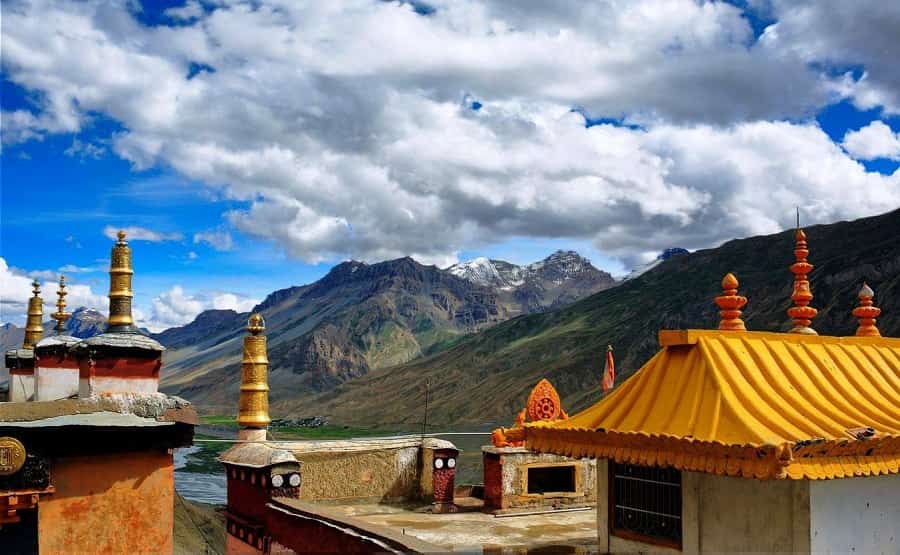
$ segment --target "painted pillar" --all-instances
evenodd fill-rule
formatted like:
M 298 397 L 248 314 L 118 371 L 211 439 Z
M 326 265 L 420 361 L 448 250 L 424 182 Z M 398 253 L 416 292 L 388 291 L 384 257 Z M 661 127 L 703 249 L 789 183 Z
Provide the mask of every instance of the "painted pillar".
M 443 448 L 433 450 L 433 480 L 434 498 L 432 511 L 436 513 L 450 513 L 458 510 L 454 502 L 456 464 L 459 450 L 449 448 Z

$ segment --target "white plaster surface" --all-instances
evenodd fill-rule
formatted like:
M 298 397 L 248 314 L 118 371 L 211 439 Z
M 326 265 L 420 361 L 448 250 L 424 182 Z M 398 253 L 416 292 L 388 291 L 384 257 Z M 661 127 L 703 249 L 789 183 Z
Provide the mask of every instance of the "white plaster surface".
M 35 370 L 35 400 L 44 401 L 63 399 L 79 393 L 79 370 L 67 368 L 37 367 Z
M 108 393 L 154 393 L 158 392 L 158 380 L 146 378 L 127 378 L 105 377 L 92 376 L 89 382 L 89 396 Z
M 811 551 L 816 554 L 845 553 L 900 555 L 900 475 L 883 476 L 862 477 L 815 481 L 810 482 Z
M 607 461 L 599 460 L 597 467 L 597 514 L 598 548 L 600 552 L 621 553 L 809 553 L 809 503 L 808 482 L 789 480 L 756 480 L 693 472 L 682 472 L 682 550 L 678 550 L 625 539 L 612 535 L 609 530 L 608 511 L 609 499 Z
M 10 374 L 9 379 L 9 401 L 14 402 L 24 402 L 34 400 L 35 381 L 33 375 L 26 375 Z

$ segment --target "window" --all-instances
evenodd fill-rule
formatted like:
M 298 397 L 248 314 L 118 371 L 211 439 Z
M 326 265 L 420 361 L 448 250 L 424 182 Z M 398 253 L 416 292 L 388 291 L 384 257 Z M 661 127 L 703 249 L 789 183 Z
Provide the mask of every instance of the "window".
M 682 539 L 682 508 L 681 473 L 677 469 L 649 467 L 627 464 L 617 464 L 610 460 L 609 491 L 609 522 L 610 532 L 616 536 L 641 542 L 680 548 Z
M 527 470 L 527 494 L 533 494 L 562 493 L 574 493 L 576 490 L 576 470 L 575 465 L 566 465 L 564 466 L 545 466 L 529 467 Z

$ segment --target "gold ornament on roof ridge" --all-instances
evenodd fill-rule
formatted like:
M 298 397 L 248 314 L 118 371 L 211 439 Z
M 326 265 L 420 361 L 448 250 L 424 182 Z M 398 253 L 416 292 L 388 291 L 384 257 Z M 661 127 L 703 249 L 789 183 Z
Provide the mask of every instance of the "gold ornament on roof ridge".
M 70 318 L 71 314 L 65 312 L 66 303 L 64 297 L 68 294 L 66 290 L 65 275 L 60 275 L 58 288 L 57 292 L 58 300 L 56 304 L 57 310 L 55 313 L 51 314 L 51 318 L 56 321 L 56 325 L 54 329 L 58 335 L 62 335 L 65 330 L 65 322 Z
M 267 373 L 268 365 L 266 337 L 263 333 L 265 329 L 265 321 L 261 314 L 255 313 L 249 317 L 246 329 L 249 334 L 243 339 L 242 378 L 240 389 L 238 424 L 241 428 L 260 429 L 265 429 L 271 421 L 268 410 L 268 392 Z
M 746 305 L 748 301 L 746 297 L 737 295 L 739 282 L 735 275 L 731 273 L 727 273 L 724 277 L 721 283 L 723 295 L 715 297 L 715 303 L 720 309 L 720 315 L 721 319 L 719 324 L 718 329 L 722 330 L 737 331 L 747 331 L 743 321 L 740 317 L 742 313 L 740 309 Z
M 856 336 L 871 337 L 881 337 L 880 332 L 876 325 L 876 318 L 880 315 L 881 309 L 874 306 L 873 300 L 874 292 L 865 282 L 858 295 L 859 299 L 859 305 L 851 313 L 858 318 L 859 324 L 855 334 Z
M 132 316 L 132 301 L 133 297 L 132 280 L 134 272 L 132 266 L 132 255 L 130 247 L 125 239 L 126 233 L 121 229 L 117 234 L 118 240 L 112 249 L 109 274 L 110 278 L 109 308 L 108 331 L 117 332 L 132 332 L 136 330 Z
M 805 232 L 799 226 L 799 214 L 798 216 L 798 227 L 795 233 L 795 246 L 794 253 L 796 262 L 789 267 L 794 276 L 793 290 L 791 298 L 795 304 L 787 310 L 787 314 L 793 319 L 793 327 L 789 333 L 817 335 L 816 331 L 810 327 L 811 321 L 817 314 L 817 310 L 809 305 L 813 297 L 807 275 L 813 270 L 814 266 L 807 261 L 809 253 Z
M 42 320 L 43 314 L 43 300 L 40 296 L 40 284 L 36 279 L 32 282 L 33 290 L 33 297 L 29 298 L 25 334 L 22 349 L 32 349 L 41 338 L 43 334 Z

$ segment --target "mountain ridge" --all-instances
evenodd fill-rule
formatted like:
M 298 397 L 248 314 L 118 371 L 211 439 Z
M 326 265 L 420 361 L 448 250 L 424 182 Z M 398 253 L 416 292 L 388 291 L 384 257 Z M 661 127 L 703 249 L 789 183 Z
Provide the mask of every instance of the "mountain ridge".
M 580 272 L 570 272 L 571 256 L 564 260 L 556 253 L 544 259 L 540 270 L 520 291 L 504 291 L 464 279 L 444 269 L 423 265 L 408 257 L 371 264 L 355 261 L 341 262 L 315 283 L 276 290 L 253 309 L 262 312 L 268 323 L 270 367 L 284 369 L 283 386 L 292 390 L 327 391 L 346 381 L 360 377 L 375 369 L 400 364 L 445 348 L 467 334 L 474 333 L 526 311 L 541 311 L 610 285 L 612 278 L 583 261 Z M 223 386 L 207 375 L 240 361 L 240 339 L 248 315 L 222 311 L 206 311 L 189 324 L 152 335 L 168 348 L 165 361 L 167 370 L 163 384 L 169 391 L 191 397 L 201 382 L 213 389 Z M 202 398 L 216 396 L 207 391 Z
M 442 352 L 390 368 L 381 369 L 341 385 L 326 395 L 296 395 L 275 391 L 272 400 L 273 411 L 286 414 L 309 410 L 349 425 L 376 425 L 393 430 L 420 426 L 426 379 L 430 384 L 429 423 L 460 428 L 510 424 L 536 382 L 545 376 L 556 386 L 570 415 L 597 401 L 606 345 L 613 344 L 619 383 L 631 375 L 658 350 L 657 334 L 660 329 L 716 328 L 719 317 L 713 298 L 721 293 L 721 277 L 733 271 L 740 281 L 740 293 L 750 299 L 742 314 L 749 331 L 787 331 L 791 324 L 787 315 L 793 279 L 788 267 L 793 263 L 794 230 L 771 235 L 730 240 L 715 248 L 675 256 L 637 277 L 553 311 L 520 316 L 462 340 Z M 822 335 L 853 335 L 858 321 L 852 314 L 863 281 L 875 289 L 875 305 L 883 309 L 878 324 L 883 336 L 900 337 L 900 210 L 878 216 L 806 228 L 811 251 L 813 304 L 819 312 L 812 325 Z

